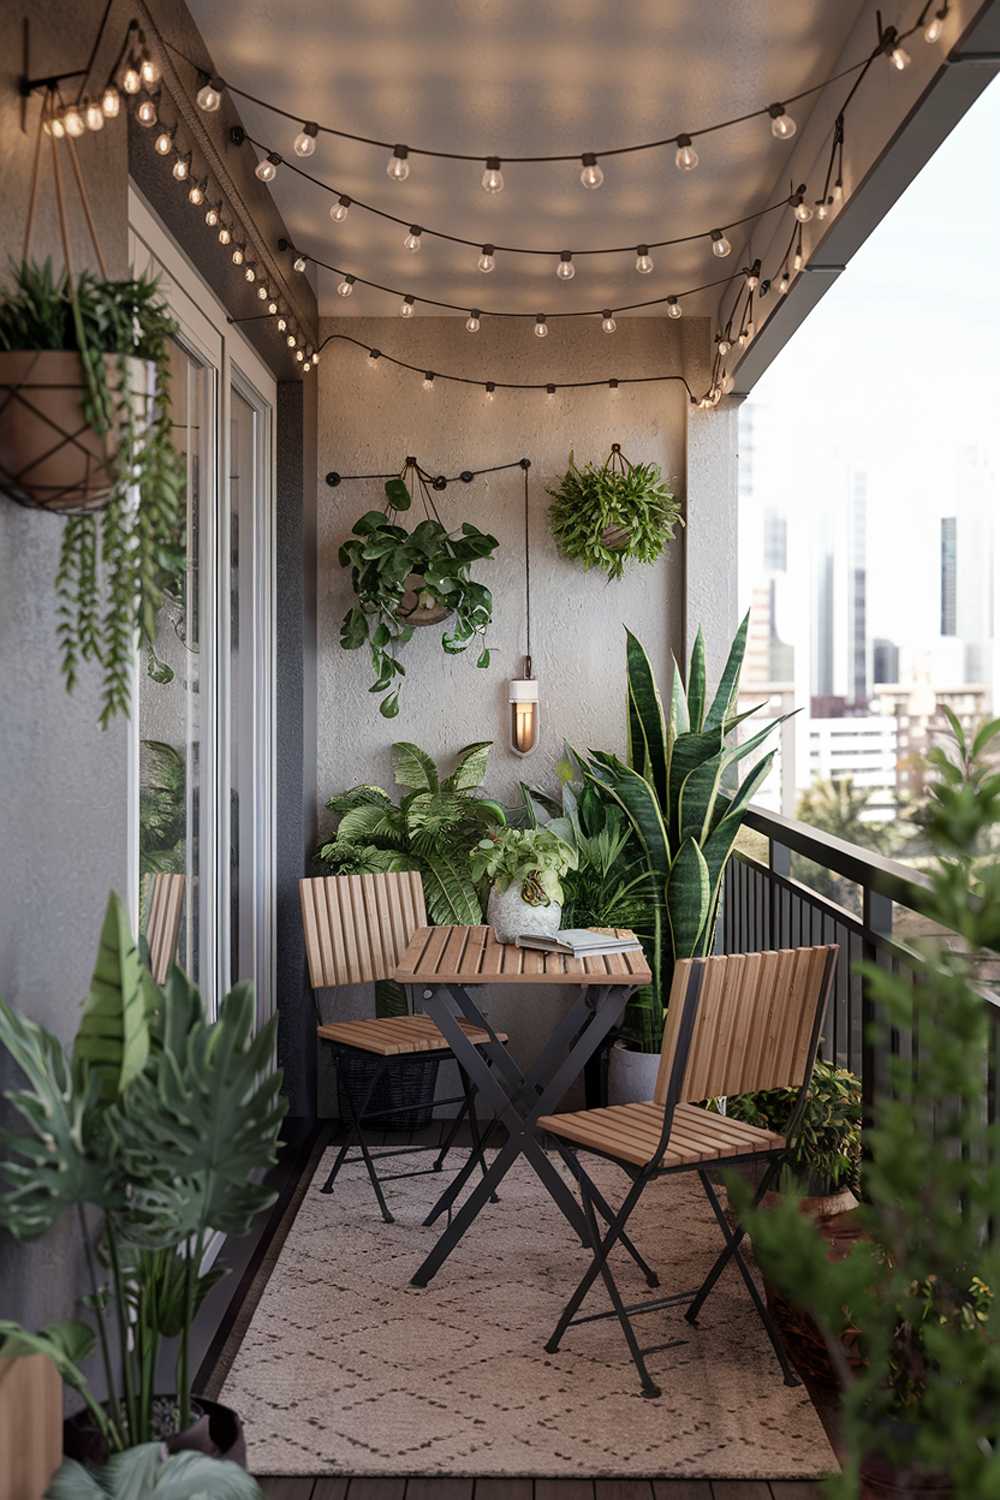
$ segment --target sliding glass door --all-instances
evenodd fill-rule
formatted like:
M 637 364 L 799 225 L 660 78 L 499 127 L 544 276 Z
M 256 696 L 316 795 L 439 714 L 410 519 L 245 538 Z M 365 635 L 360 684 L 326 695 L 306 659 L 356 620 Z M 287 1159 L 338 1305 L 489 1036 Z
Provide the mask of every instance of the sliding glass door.
M 224 992 L 239 979 L 255 981 L 261 1020 L 273 1008 L 273 850 L 272 763 L 273 623 L 272 578 L 274 381 L 255 353 L 227 323 L 223 310 L 137 195 L 130 195 L 132 265 L 155 273 L 178 326 L 171 364 L 171 412 L 175 442 L 184 459 L 187 480 L 173 563 L 163 571 L 164 596 L 153 637 L 138 660 L 132 772 L 133 848 L 130 894 L 139 923 L 144 919 L 150 877 L 163 870 L 185 875 L 185 900 L 177 958 L 200 988 L 213 1014 Z

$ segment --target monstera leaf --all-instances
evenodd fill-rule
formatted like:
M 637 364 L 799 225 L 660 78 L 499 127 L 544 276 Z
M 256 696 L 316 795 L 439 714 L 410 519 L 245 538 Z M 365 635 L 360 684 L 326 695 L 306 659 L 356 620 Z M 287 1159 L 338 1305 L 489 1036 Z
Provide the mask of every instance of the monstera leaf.
M 131 1081 L 141 1073 L 149 1053 L 149 1012 L 155 1005 L 155 990 L 141 962 L 129 921 L 116 893 L 110 894 L 102 929 L 98 954 L 74 1047 L 74 1060 L 88 1065 L 97 1078 L 102 1098 L 108 1102 L 120 1096 Z
M 262 1492 L 254 1479 L 235 1463 L 191 1451 L 165 1456 L 163 1445 L 159 1442 L 138 1445 L 114 1456 L 102 1470 L 95 1472 L 71 1459 L 66 1459 L 50 1482 L 44 1500 L 146 1500 L 149 1496 L 157 1500 L 261 1500 Z

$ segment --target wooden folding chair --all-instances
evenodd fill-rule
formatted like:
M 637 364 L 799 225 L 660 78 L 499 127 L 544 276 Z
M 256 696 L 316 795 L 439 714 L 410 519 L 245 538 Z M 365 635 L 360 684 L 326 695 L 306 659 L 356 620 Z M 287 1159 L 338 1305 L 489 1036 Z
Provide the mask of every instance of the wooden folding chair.
M 158 985 L 165 984 L 176 956 L 181 921 L 183 913 L 186 876 L 181 873 L 152 873 L 147 876 L 145 892 L 146 919 L 145 936 L 148 947 L 150 972 Z
M 427 924 L 422 885 L 418 872 L 308 878 L 300 880 L 300 897 L 312 990 L 391 979 L 414 932 Z M 390 1069 L 404 1067 L 407 1059 L 422 1053 L 454 1057 L 449 1044 L 429 1016 L 412 1013 L 412 989 L 405 985 L 409 1015 L 323 1023 L 321 1016 L 316 1031 L 321 1041 L 331 1046 L 341 1066 L 368 1055 L 377 1061 L 364 1084 L 361 1108 L 357 1107 L 350 1088 L 340 1089 L 348 1115 L 349 1131 L 322 1191 L 330 1194 L 344 1162 L 364 1160 L 384 1222 L 393 1223 L 382 1189 L 383 1182 L 440 1171 L 464 1117 L 468 1117 L 475 1151 L 485 1172 L 483 1145 L 475 1105 L 475 1091 L 464 1069 L 460 1069 L 463 1095 L 433 1102 L 433 1109 L 457 1103 L 461 1106 L 430 1168 L 379 1177 L 374 1163 L 387 1158 L 429 1149 L 425 1146 L 408 1146 L 372 1154 L 361 1131 L 365 1120 L 412 1110 L 412 1104 L 370 1109 L 376 1090 Z M 492 1046 L 490 1033 L 461 1019 L 458 1024 L 478 1048 Z M 360 1157 L 347 1157 L 352 1144 L 360 1148 Z M 507 1042 L 506 1033 L 496 1033 L 498 1042 Z
M 746 1231 L 738 1224 L 730 1227 L 709 1173 L 728 1166 L 760 1163 L 765 1167 L 753 1201 L 758 1204 L 779 1173 L 802 1117 L 817 1051 L 824 1010 L 832 988 L 838 947 L 817 947 L 680 961 L 676 966 L 653 1101 L 543 1117 L 536 1123 L 551 1136 L 578 1183 L 594 1259 L 562 1314 L 545 1350 L 555 1353 L 568 1327 L 617 1316 L 646 1396 L 661 1395 L 646 1366 L 645 1357 L 686 1342 L 680 1339 L 641 1349 L 631 1321 L 635 1316 L 688 1301 L 685 1317 L 693 1326 L 709 1293 L 732 1258 L 769 1336 L 787 1385 L 799 1384 L 777 1330 L 739 1247 Z M 648 1183 L 656 1177 L 696 1170 L 726 1245 L 699 1288 L 625 1306 L 607 1261 Z M 784 1136 L 708 1110 L 706 1100 L 769 1089 L 798 1087 L 799 1094 Z M 581 1150 L 616 1163 L 633 1183 L 602 1239 L 596 1220 L 599 1193 L 578 1159 Z M 602 1276 L 613 1307 L 608 1311 L 577 1317 L 578 1310 L 597 1276 Z

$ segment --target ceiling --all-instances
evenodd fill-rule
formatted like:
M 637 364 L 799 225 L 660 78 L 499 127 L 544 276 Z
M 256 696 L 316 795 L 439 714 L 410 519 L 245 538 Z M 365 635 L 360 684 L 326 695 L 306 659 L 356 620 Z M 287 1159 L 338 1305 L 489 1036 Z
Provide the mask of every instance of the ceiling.
M 593 0 L 251 0 L 188 0 L 217 67 L 226 80 L 301 117 L 380 139 L 443 150 L 509 156 L 598 150 L 698 128 L 796 94 L 831 74 L 866 0 L 632 0 L 622 5 Z M 700 232 L 741 217 L 788 193 L 789 145 L 773 139 L 766 120 L 756 119 L 696 141 L 701 161 L 694 172 L 677 171 L 672 147 L 604 160 L 604 186 L 589 192 L 579 184 L 579 163 L 504 166 L 505 190 L 491 197 L 480 186 L 482 164 L 412 157 L 409 179 L 397 184 L 386 175 L 387 151 L 320 134 L 317 152 L 300 165 L 335 188 L 413 223 L 473 240 L 557 249 L 636 244 Z M 295 245 L 343 270 L 389 287 L 462 306 L 533 313 L 611 307 L 681 291 L 735 271 L 749 256 L 714 259 L 706 240 L 656 251 L 651 275 L 636 275 L 632 252 L 580 258 L 573 281 L 558 280 L 554 260 L 498 253 L 495 271 L 485 276 L 476 267 L 478 251 L 424 236 L 418 255 L 402 248 L 405 229 L 353 206 L 343 225 L 329 221 L 330 195 L 282 167 L 271 189 Z M 400 296 L 357 285 L 350 299 L 336 296 L 337 274 L 315 269 L 321 312 L 375 316 L 397 313 Z M 238 98 L 248 134 L 293 161 L 294 124 Z M 801 127 L 813 102 L 807 99 L 791 110 Z M 714 300 L 685 302 L 685 311 L 707 311 Z

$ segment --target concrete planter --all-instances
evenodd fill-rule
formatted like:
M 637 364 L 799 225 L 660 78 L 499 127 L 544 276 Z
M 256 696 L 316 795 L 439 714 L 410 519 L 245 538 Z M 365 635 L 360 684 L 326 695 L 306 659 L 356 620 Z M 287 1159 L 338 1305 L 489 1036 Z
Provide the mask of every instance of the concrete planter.
M 660 1053 L 643 1053 L 630 1050 L 620 1043 L 614 1043 L 609 1052 L 608 1079 L 608 1105 L 614 1105 L 651 1101 L 654 1096 L 656 1079 L 660 1061 Z
M 554 936 L 561 926 L 562 906 L 555 902 L 540 906 L 527 903 L 522 897 L 520 883 L 514 880 L 503 892 L 495 884 L 490 893 L 487 909 L 487 920 L 494 929 L 499 942 L 513 942 L 518 935 Z

